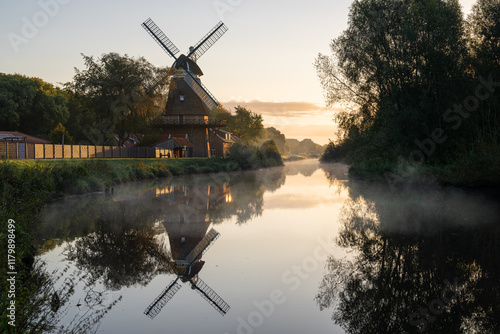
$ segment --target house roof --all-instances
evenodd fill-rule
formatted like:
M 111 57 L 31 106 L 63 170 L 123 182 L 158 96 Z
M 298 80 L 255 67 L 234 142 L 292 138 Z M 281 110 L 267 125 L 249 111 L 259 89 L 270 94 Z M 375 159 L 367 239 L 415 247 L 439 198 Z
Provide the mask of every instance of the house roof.
M 188 140 L 184 138 L 172 138 L 179 146 L 180 147 L 185 147 L 194 148 L 194 145 Z
M 228 140 L 221 136 L 222 135 L 216 134 L 216 136 L 211 138 L 216 139 L 218 139 L 223 142 L 226 143 L 230 143 L 234 142 L 232 140 Z
M 182 148 L 184 147 L 189 148 L 194 148 L 194 145 L 187 139 L 185 138 L 173 137 L 171 138 L 166 140 L 162 142 L 155 144 L 155 147 L 163 149 L 167 149 Z
M 233 134 L 231 134 L 231 138 L 234 139 L 232 140 L 239 144 L 243 144 L 243 141 L 237 136 Z
M 211 131 L 217 136 L 212 137 L 212 138 L 221 140 L 222 142 L 229 143 L 241 143 L 241 140 L 236 136 L 230 132 L 220 129 L 215 130 L 211 129 Z M 229 134 L 229 139 L 226 139 L 226 135 Z
M 124 141 L 122 145 L 123 147 L 127 147 L 127 148 L 131 147 L 135 147 L 136 145 L 140 144 L 141 140 L 140 138 L 144 137 L 144 135 L 140 134 L 135 134 L 131 133 L 133 134 L 129 134 L 124 138 L 128 139 Z M 116 133 L 114 137 L 117 142 L 119 142 L 119 135 L 117 134 Z
M 12 141 L 29 143 L 40 144 L 48 144 L 52 143 L 50 141 L 39 138 L 32 136 L 16 131 L 0 131 L 0 141 Z

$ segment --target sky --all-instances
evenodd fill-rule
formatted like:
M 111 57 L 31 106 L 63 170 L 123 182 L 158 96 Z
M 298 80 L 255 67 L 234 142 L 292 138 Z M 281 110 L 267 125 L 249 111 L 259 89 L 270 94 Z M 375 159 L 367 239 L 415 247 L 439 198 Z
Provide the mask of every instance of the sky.
M 156 66 L 170 66 L 174 62 L 146 32 L 140 24 L 150 17 L 184 54 L 221 20 L 230 30 L 199 59 L 198 63 L 205 74 L 201 80 L 225 107 L 231 109 L 238 105 L 246 106 L 252 111 L 263 115 L 265 126 L 274 126 L 289 138 L 311 138 L 319 144 L 325 144 L 335 137 L 334 110 L 326 110 L 322 90 L 313 65 L 318 53 L 329 54 L 329 42 L 347 28 L 349 8 L 353 0 L 185 0 L 181 1 L 161 0 L 24 0 L 18 1 L 0 0 L 0 73 L 16 73 L 40 78 L 55 85 L 71 81 L 76 69 L 85 69 L 81 54 L 97 57 L 110 52 L 115 52 L 133 57 L 143 57 Z M 460 0 L 465 13 L 469 12 L 474 0 Z

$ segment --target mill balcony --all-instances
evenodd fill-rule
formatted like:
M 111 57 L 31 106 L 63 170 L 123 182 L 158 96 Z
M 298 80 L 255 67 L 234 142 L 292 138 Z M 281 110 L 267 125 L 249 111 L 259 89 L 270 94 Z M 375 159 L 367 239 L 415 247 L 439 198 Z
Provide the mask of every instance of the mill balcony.
M 225 127 L 227 122 L 225 120 L 219 121 L 200 119 L 192 119 L 188 118 L 180 119 L 170 119 L 167 117 L 163 117 L 154 123 L 154 126 L 159 127 L 180 127 L 191 126 L 207 128 L 214 128 Z

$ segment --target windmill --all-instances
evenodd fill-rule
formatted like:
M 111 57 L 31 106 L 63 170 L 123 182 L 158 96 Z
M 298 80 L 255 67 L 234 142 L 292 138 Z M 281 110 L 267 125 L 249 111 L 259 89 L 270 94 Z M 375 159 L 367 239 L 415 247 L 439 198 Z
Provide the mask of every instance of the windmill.
M 197 291 L 203 298 L 221 314 L 224 315 L 229 311 L 230 307 L 222 298 L 203 281 L 199 278 L 198 274 L 204 265 L 204 261 L 201 261 L 201 257 L 220 235 L 217 231 L 211 229 L 184 259 L 178 259 L 174 262 L 170 262 L 172 269 L 176 272 L 177 276 L 146 309 L 144 313 L 152 319 L 158 315 L 162 309 L 173 297 L 180 289 L 182 285 L 179 280 L 184 283 L 189 282 L 192 289 Z
M 222 122 L 212 122 L 208 120 L 211 111 L 220 104 L 211 92 L 201 83 L 200 77 L 203 73 L 197 63 L 200 57 L 218 41 L 228 29 L 221 21 L 212 29 L 194 46 L 190 47 L 188 53 L 177 56 L 180 51 L 150 18 L 141 25 L 164 50 L 175 60 L 172 66 L 174 73 L 170 82 L 170 90 L 167 100 L 163 122 L 159 125 L 164 131 L 177 136 L 185 135 L 184 139 L 188 139 L 193 145 L 191 156 L 210 156 L 209 129 L 224 126 Z M 176 148 L 174 138 L 168 138 L 174 140 L 170 143 L 163 148 L 172 149 Z M 183 145 L 178 141 L 176 145 Z

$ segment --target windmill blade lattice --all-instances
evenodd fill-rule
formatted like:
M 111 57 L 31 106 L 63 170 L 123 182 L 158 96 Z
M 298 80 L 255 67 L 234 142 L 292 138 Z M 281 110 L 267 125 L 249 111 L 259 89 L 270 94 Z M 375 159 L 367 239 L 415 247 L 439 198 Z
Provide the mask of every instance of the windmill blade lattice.
M 209 92 L 207 88 L 192 75 L 189 71 L 184 71 L 189 75 L 184 76 L 184 80 L 202 100 L 210 110 L 211 110 L 218 106 L 219 104 L 218 100 Z
M 168 78 L 168 74 L 164 74 L 166 75 L 160 75 L 154 78 L 151 78 L 147 83 L 146 81 L 145 90 L 146 94 L 149 94 L 153 92 L 159 85 L 159 83 L 163 81 L 167 78 Z
M 149 18 L 141 25 L 157 42 L 163 49 L 175 59 L 177 59 L 176 54 L 180 52 L 180 51 L 161 30 L 154 22 L 151 18 Z
M 195 247 L 187 256 L 186 258 L 186 262 L 190 265 L 204 254 L 212 244 L 220 235 L 221 234 L 214 229 L 211 229 Z
M 182 285 L 178 283 L 178 277 L 147 307 L 144 313 L 152 319 L 158 315 L 162 309 L 174 295 L 178 292 Z
M 198 278 L 195 282 L 191 281 L 195 288 L 197 292 L 215 308 L 220 314 L 225 315 L 229 311 L 230 307 L 218 294 L 207 285 L 204 281 Z
M 190 52 L 187 57 L 189 57 L 196 61 L 213 45 L 217 42 L 217 40 L 221 38 L 228 29 L 223 22 L 219 22 L 216 26 L 199 41 L 193 48 Z

